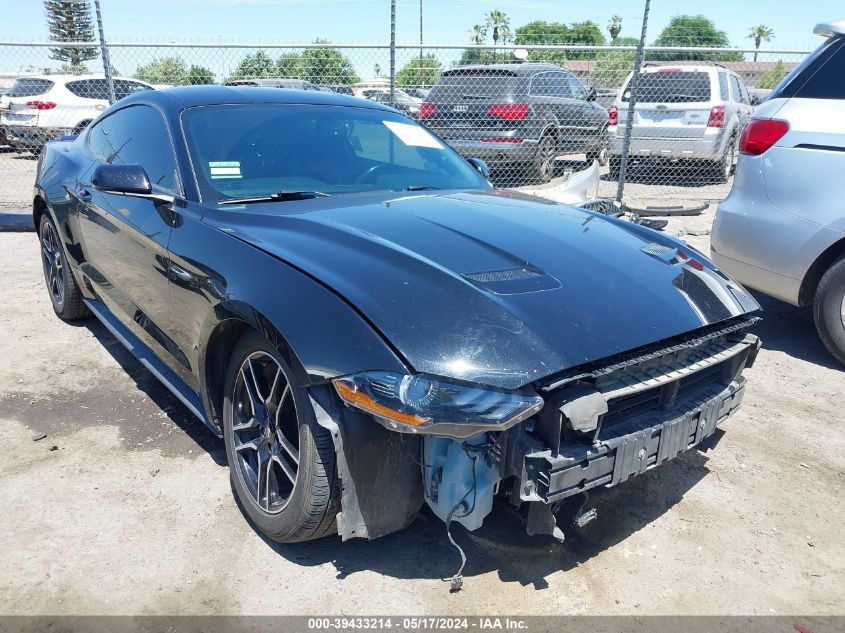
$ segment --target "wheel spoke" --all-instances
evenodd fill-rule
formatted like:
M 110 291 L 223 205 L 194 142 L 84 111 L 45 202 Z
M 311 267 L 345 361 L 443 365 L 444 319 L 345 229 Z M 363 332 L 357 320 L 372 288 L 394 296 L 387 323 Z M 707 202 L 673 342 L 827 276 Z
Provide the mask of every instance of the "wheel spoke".
M 296 477 L 296 473 L 278 453 L 271 454 L 271 459 L 277 463 L 288 478 L 291 483 L 295 483 Z
M 254 416 L 250 416 L 248 421 L 237 424 L 233 424 L 232 431 L 239 432 L 256 428 L 259 426 L 259 422 Z
M 253 416 L 257 415 L 257 407 L 259 400 L 258 400 L 254 390 L 254 383 L 246 374 L 243 367 L 241 367 L 240 372 L 241 378 L 243 382 L 246 393 L 250 402 L 251 412 Z
M 252 385 L 254 389 L 253 394 L 256 398 L 259 403 L 263 404 L 266 402 L 264 396 L 262 396 L 261 391 L 258 385 L 258 382 L 253 363 L 251 358 L 248 358 L 246 362 L 249 368 L 249 372 L 252 379 Z
M 256 452 L 260 452 L 263 442 L 263 437 L 257 437 L 242 443 L 238 444 L 234 447 L 236 452 L 240 452 L 246 450 L 251 450 Z
M 282 376 L 282 372 L 280 367 L 278 367 L 271 387 L 269 393 L 267 397 L 267 403 L 271 402 L 275 393 L 281 376 Z M 281 400 L 280 403 L 281 406 Z
M 262 491 L 267 490 L 268 478 L 268 468 L 270 461 L 269 456 L 265 456 L 264 452 L 259 450 L 257 456 L 256 479 L 256 501 L 260 507 L 265 506 L 265 509 L 269 510 L 269 494 L 266 495 L 267 500 L 267 504 L 262 504 Z
M 299 452 L 285 436 L 281 430 L 277 429 L 276 434 L 279 443 L 284 450 L 291 458 L 298 467 L 299 461 Z

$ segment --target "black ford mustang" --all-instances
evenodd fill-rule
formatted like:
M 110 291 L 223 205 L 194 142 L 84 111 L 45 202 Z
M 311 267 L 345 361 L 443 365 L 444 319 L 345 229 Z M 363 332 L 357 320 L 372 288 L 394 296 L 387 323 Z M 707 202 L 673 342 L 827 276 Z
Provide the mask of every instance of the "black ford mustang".
M 48 143 L 40 159 L 33 205 L 45 276 L 55 312 L 69 321 L 92 313 L 215 433 L 224 438 L 235 492 L 243 509 L 259 529 L 277 541 L 303 541 L 338 531 L 343 538 L 379 536 L 408 526 L 424 502 L 443 520 L 477 529 L 498 493 L 527 512 L 528 532 L 561 535 L 553 514 L 560 500 L 598 486 L 613 486 L 702 442 L 740 403 L 746 384 L 741 372 L 755 357 L 759 341 L 746 331 L 758 306 L 744 290 L 686 244 L 644 228 L 591 212 L 489 187 L 481 161 L 465 161 L 422 127 L 390 108 L 340 95 L 258 88 L 194 87 L 139 93 L 110 107 L 77 138 Z

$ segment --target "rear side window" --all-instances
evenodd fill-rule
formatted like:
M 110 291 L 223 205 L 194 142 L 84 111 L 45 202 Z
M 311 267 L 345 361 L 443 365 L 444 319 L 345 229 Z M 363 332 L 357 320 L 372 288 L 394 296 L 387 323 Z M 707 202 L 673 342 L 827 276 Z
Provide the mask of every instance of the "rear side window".
M 104 163 L 140 165 L 145 169 L 152 184 L 169 191 L 179 193 L 176 163 L 168 131 L 160 114 L 150 106 L 138 105 L 122 109 L 96 123 L 89 132 L 89 144 L 96 157 Z
M 81 80 L 71 81 L 66 84 L 66 88 L 73 94 L 78 97 L 91 99 L 104 100 L 109 100 L 109 91 L 105 79 L 91 79 L 87 80 Z
M 711 86 L 710 75 L 706 72 L 690 72 L 667 68 L 656 71 L 644 73 L 640 76 L 639 80 L 637 101 L 643 103 L 686 103 L 705 102 L 711 100 Z M 630 88 L 628 87 L 623 94 L 622 100 L 627 102 L 630 98 Z
M 43 95 L 47 92 L 54 86 L 54 82 L 46 79 L 30 78 L 17 78 L 10 88 L 4 94 L 10 97 L 27 97 Z
M 727 75 L 723 72 L 719 72 L 718 74 L 720 94 L 721 101 L 728 101 L 729 97 Z
M 838 100 L 845 99 L 845 37 L 830 38 L 803 63 L 797 68 L 775 89 L 770 98 L 788 98 L 793 97 L 819 99 L 833 99 Z
M 515 74 L 507 72 L 481 69 L 477 70 L 455 71 L 443 75 L 428 97 L 428 101 L 455 101 L 493 98 L 500 99 L 514 93 L 518 79 Z

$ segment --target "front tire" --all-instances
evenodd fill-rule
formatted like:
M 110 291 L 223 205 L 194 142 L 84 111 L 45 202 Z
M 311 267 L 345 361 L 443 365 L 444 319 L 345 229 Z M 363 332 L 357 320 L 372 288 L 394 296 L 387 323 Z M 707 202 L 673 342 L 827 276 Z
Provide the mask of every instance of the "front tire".
M 340 503 L 340 491 L 332 439 L 328 431 L 318 425 L 308 395 L 295 381 L 290 367 L 271 343 L 262 335 L 253 331 L 243 336 L 233 350 L 226 377 L 223 408 L 224 436 L 232 486 L 241 509 L 259 530 L 273 540 L 286 543 L 316 539 L 334 533 L 336 529 L 335 519 Z
M 829 351 L 840 363 L 845 364 L 845 256 L 831 266 L 822 277 L 815 294 L 814 305 L 814 318 L 817 330 L 822 341 Z
M 54 311 L 61 319 L 69 321 L 80 319 L 89 316 L 89 311 L 83 301 L 82 294 L 68 265 L 59 233 L 49 214 L 45 211 L 41 217 L 39 224 L 39 239 L 41 247 L 41 258 L 45 281 Z

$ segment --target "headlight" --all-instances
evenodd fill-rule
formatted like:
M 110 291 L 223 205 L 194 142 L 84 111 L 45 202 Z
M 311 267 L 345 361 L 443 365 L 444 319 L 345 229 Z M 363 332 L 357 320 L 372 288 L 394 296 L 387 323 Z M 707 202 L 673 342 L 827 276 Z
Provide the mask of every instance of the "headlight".
M 400 432 L 421 433 L 459 438 L 466 438 L 482 432 L 507 429 L 542 409 L 544 400 L 531 390 L 508 392 L 483 387 L 459 385 L 424 375 L 404 375 L 388 372 L 372 371 L 336 379 L 332 382 L 343 401 L 372 415 L 386 427 Z

